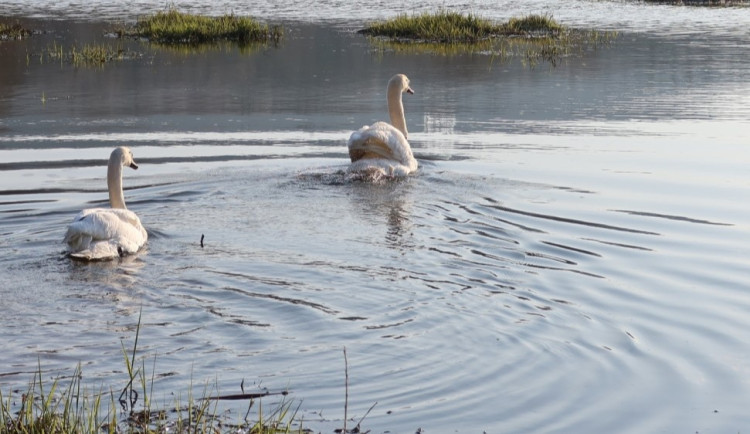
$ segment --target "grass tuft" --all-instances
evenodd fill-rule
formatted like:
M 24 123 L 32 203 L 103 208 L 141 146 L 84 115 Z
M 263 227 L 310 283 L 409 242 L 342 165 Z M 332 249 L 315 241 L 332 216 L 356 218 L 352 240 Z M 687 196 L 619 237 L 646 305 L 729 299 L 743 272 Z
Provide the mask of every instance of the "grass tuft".
M 134 36 L 143 37 L 155 42 L 170 44 L 198 44 L 223 40 L 235 41 L 244 44 L 255 42 L 278 42 L 283 35 L 282 27 L 262 24 L 250 17 L 241 17 L 233 15 L 226 15 L 219 17 L 200 16 L 181 12 L 174 9 L 170 9 L 138 20 L 135 27 Z
M 518 18 L 511 18 L 508 22 L 501 25 L 502 30 L 504 35 L 527 35 L 534 34 L 553 35 L 565 30 L 565 27 L 560 24 L 549 15 L 527 15 L 529 16 Z

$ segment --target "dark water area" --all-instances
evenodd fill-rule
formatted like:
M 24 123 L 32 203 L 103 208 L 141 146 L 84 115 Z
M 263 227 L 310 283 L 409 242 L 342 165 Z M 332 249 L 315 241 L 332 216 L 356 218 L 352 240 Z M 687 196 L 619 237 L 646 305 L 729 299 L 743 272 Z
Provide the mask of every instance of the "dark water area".
M 750 425 L 745 403 L 750 399 L 748 256 L 750 89 L 745 33 L 659 34 L 623 31 L 610 43 L 564 58 L 555 66 L 487 56 L 383 50 L 355 32 L 356 26 L 289 21 L 281 44 L 241 48 L 230 44 L 185 50 L 105 37 L 112 23 L 21 18 L 40 33 L 25 40 L 0 42 L 0 272 L 7 277 L 0 290 L 3 317 L 0 389 L 23 388 L 41 364 L 46 380 L 69 375 L 80 362 L 87 387 L 122 388 L 127 380 L 121 346 L 131 348 L 140 314 L 139 355 L 155 376 L 153 400 L 168 405 L 191 385 L 207 385 L 222 394 L 239 393 L 239 386 L 290 391 L 310 428 L 326 433 L 343 425 L 345 347 L 349 365 L 349 416 L 356 422 L 377 402 L 361 426 L 374 432 L 677 432 L 742 432 Z M 106 204 L 105 164 L 112 147 L 130 145 L 140 168 L 123 175 L 128 207 L 139 215 L 150 235 L 143 253 L 113 262 L 87 264 L 66 259 L 61 237 L 79 209 Z M 354 129 L 386 118 L 385 83 L 394 72 L 407 74 L 416 93 L 404 99 L 411 144 L 421 167 L 416 176 L 375 185 L 347 178 L 346 139 Z M 44 56 L 49 47 L 107 43 L 140 56 L 97 66 L 78 66 Z M 243 406 L 231 404 L 232 415 L 244 414 Z

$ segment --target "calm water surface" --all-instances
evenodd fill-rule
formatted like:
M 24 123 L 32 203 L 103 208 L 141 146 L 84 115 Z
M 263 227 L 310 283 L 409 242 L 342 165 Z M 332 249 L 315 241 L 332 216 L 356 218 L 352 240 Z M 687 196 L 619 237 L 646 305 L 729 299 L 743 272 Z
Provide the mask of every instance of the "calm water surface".
M 566 22 L 620 30 L 613 44 L 566 59 L 555 68 L 490 58 L 381 51 L 356 34 L 356 12 L 324 2 L 307 17 L 299 1 L 277 11 L 264 4 L 220 4 L 209 12 L 258 10 L 261 17 L 286 21 L 287 38 L 277 47 L 212 47 L 192 54 L 132 41 L 123 44 L 144 56 L 93 68 L 39 59 L 48 45 L 101 41 L 109 19 L 126 19 L 154 7 L 136 2 L 127 10 L 104 1 L 91 4 L 9 1 L 6 9 L 42 33 L 24 41 L 0 42 L 0 237 L 1 309 L 0 389 L 24 388 L 41 363 L 46 380 L 69 375 L 80 362 L 87 387 L 118 390 L 127 383 L 121 345 L 131 348 L 141 311 L 139 353 L 155 377 L 153 400 L 168 406 L 191 385 L 209 385 L 225 395 L 256 388 L 291 391 L 308 426 L 324 433 L 343 426 L 345 346 L 349 365 L 349 415 L 356 422 L 376 403 L 362 425 L 373 432 L 663 432 L 743 432 L 750 429 L 750 343 L 749 202 L 750 60 L 747 54 L 750 18 L 747 8 L 677 8 L 626 2 L 532 2 L 538 9 Z M 149 245 L 139 256 L 88 265 L 66 259 L 62 239 L 67 224 L 80 209 L 106 203 L 105 162 L 115 145 L 129 144 L 141 169 L 125 171 L 126 201 L 149 229 Z M 417 95 L 404 97 L 410 137 L 421 170 L 412 178 L 380 184 L 353 181 L 343 174 L 347 165 L 346 140 L 353 129 L 386 117 L 384 86 L 396 71 L 409 75 Z M 360 5 L 363 20 L 389 13 Z M 508 1 L 504 10 L 515 16 L 525 2 Z M 231 403 L 232 416 L 244 414 L 244 403 Z M 72 20 L 50 21 L 62 11 Z M 475 10 L 491 10 L 477 1 Z

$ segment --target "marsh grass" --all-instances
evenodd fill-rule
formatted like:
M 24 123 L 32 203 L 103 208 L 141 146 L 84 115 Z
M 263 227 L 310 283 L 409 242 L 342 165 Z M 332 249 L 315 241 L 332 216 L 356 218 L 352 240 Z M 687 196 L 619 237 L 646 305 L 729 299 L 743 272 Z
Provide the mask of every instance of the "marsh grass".
M 465 15 L 454 12 L 443 11 L 436 13 L 426 13 L 411 16 L 403 14 L 389 20 L 374 23 L 364 29 L 360 30 L 360 33 L 372 36 L 377 36 L 400 40 L 409 40 L 438 43 L 475 42 L 491 37 L 500 31 L 499 27 L 486 20 L 472 14 Z
M 13 40 L 22 39 L 31 35 L 32 31 L 23 27 L 19 23 L 13 24 L 8 24 L 0 23 L 0 40 Z
M 170 9 L 138 20 L 132 32 L 122 31 L 121 36 L 136 36 L 146 38 L 151 41 L 166 44 L 199 44 L 224 40 L 234 41 L 243 44 L 258 42 L 277 42 L 283 37 L 283 30 L 278 26 L 271 26 L 261 23 L 250 17 L 243 17 L 232 15 L 213 17 L 184 13 L 174 9 Z
M 519 18 L 513 18 L 503 23 L 495 23 L 470 14 L 466 15 L 453 12 L 440 11 L 436 13 L 428 13 L 412 16 L 402 15 L 390 20 L 376 23 L 358 32 L 367 35 L 378 52 L 393 51 L 409 54 L 426 53 L 450 56 L 455 55 L 488 55 L 494 60 L 504 62 L 514 58 L 520 58 L 526 64 L 533 67 L 542 62 L 548 62 L 554 66 L 564 58 L 609 44 L 616 36 L 616 32 L 601 32 L 594 30 L 581 30 L 567 28 L 547 15 L 530 15 Z
M 81 369 L 79 365 L 70 379 L 66 388 L 61 390 L 62 380 L 54 380 L 50 385 L 45 385 L 42 376 L 42 370 L 40 366 L 36 375 L 31 382 L 27 391 L 21 397 L 20 407 L 16 413 L 12 411 L 13 406 L 12 393 L 4 396 L 0 390 L 0 433 L 75 433 L 84 432 L 91 433 L 98 432 L 100 416 L 98 412 L 100 407 L 100 395 L 90 396 L 81 389 Z
M 83 374 L 79 365 L 70 377 L 44 382 L 41 364 L 24 394 L 12 390 L 5 394 L 0 389 L 0 434 L 33 433 L 63 434 L 134 433 L 146 434 L 172 432 L 177 433 L 223 433 L 272 434 L 309 432 L 301 428 L 301 421 L 296 420 L 299 405 L 295 408 L 285 392 L 273 393 L 266 391 L 259 393 L 244 393 L 237 395 L 222 395 L 217 393 L 215 388 L 205 386 L 201 397 L 195 398 L 192 385 L 188 390 L 186 404 L 177 393 L 174 407 L 164 409 L 156 408 L 153 400 L 154 374 L 148 375 L 144 360 L 138 361 L 138 341 L 141 323 L 139 319 L 134 343 L 130 354 L 123 343 L 123 357 L 127 375 L 125 387 L 91 393 L 82 387 Z M 247 408 L 241 420 L 233 421 L 228 415 L 219 413 L 218 402 L 222 400 L 247 402 Z M 280 394 L 281 400 L 268 409 L 263 408 L 262 398 Z M 257 413 L 252 410 L 257 401 Z M 299 428 L 292 427 L 299 423 Z
M 69 63 L 75 66 L 102 66 L 106 63 L 143 57 L 141 53 L 128 50 L 119 44 L 115 45 L 107 44 L 85 44 L 81 46 L 73 45 L 67 48 L 54 42 L 39 54 L 40 63 L 50 62 Z M 27 63 L 32 56 L 27 55 Z
M 425 13 L 411 16 L 403 14 L 389 20 L 376 22 L 358 32 L 366 35 L 419 42 L 438 43 L 473 43 L 502 36 L 525 36 L 554 34 L 564 30 L 563 26 L 556 22 L 551 16 L 543 15 L 530 15 L 520 18 L 513 18 L 505 23 L 496 23 L 473 14 L 465 14 L 449 11 L 440 11 L 435 13 Z
M 549 37 L 558 34 L 567 29 L 562 25 L 548 15 L 536 15 L 532 14 L 525 17 L 517 18 L 512 18 L 505 23 L 500 25 L 502 34 L 506 36 L 516 36 L 539 35 Z

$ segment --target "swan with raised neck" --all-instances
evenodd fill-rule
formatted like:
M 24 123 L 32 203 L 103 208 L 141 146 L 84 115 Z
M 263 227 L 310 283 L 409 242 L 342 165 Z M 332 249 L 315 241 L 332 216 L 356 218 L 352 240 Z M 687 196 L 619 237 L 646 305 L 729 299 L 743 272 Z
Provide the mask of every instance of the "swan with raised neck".
M 413 88 L 411 89 L 409 79 L 403 74 L 395 74 L 389 81 L 387 89 L 387 100 L 390 119 L 392 125 L 400 131 L 408 140 L 408 132 L 405 117 L 402 98 L 403 93 L 414 94 Z
M 67 245 L 68 254 L 73 258 L 87 260 L 104 260 L 135 253 L 141 249 L 147 240 L 148 236 L 137 215 L 126 208 L 122 186 L 122 168 L 127 166 L 134 169 L 138 168 L 130 149 L 126 147 L 119 147 L 112 151 L 108 164 L 107 177 L 110 208 L 95 208 L 85 209 L 77 215 L 67 229 L 64 240 Z
M 118 147 L 111 153 L 108 164 L 107 179 L 109 198 L 111 208 L 122 209 L 127 209 L 124 198 L 122 183 L 122 168 L 127 166 L 137 171 L 138 167 L 133 158 L 132 151 L 126 147 Z
M 348 140 L 348 149 L 352 163 L 349 167 L 350 172 L 364 173 L 376 178 L 383 176 L 405 176 L 417 170 L 418 164 L 414 158 L 407 138 L 408 134 L 404 112 L 402 97 L 403 93 L 414 94 L 408 78 L 403 74 L 396 74 L 388 81 L 387 94 L 388 111 L 391 123 L 377 122 L 370 126 L 365 126 L 353 133 Z

